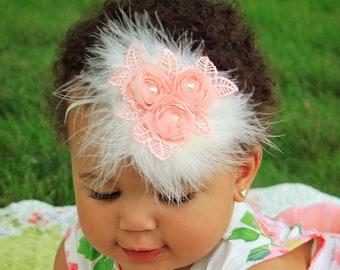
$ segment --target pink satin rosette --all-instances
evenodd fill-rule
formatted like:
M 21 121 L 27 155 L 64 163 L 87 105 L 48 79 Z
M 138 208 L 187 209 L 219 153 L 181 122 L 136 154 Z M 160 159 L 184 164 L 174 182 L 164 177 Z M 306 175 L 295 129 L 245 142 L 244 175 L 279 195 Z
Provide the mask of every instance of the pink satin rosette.
M 212 137 L 214 133 L 203 113 L 215 99 L 224 97 L 238 91 L 237 86 L 229 79 L 218 76 L 218 72 L 214 64 L 206 57 L 200 57 L 194 66 L 184 67 L 179 67 L 176 56 L 169 50 L 165 49 L 158 65 L 146 62 L 145 58 L 141 50 L 132 44 L 126 53 L 125 66 L 118 68 L 109 79 L 110 84 L 119 88 L 123 99 L 127 104 L 117 113 L 118 117 L 128 120 L 138 120 L 132 131 L 133 136 L 137 142 L 147 145 L 151 151 L 158 159 L 165 160 L 170 157 L 175 147 L 183 144 L 187 138 L 195 134 L 205 137 Z
M 191 68 L 181 73 L 176 76 L 175 85 L 176 92 L 177 96 L 185 101 L 190 109 L 194 113 L 200 113 L 204 111 L 216 97 L 216 93 L 213 91 L 211 91 L 214 86 L 212 84 L 209 78 L 206 77 L 202 71 L 196 68 Z
M 132 78 L 130 83 L 130 87 L 126 87 L 126 95 L 125 100 L 128 100 L 129 102 L 135 109 L 143 111 L 146 110 L 151 109 L 154 104 L 155 99 L 160 95 L 170 92 L 167 87 L 168 83 L 167 80 L 168 80 L 158 68 L 157 66 L 147 63 L 140 67 L 141 68 L 136 68 L 135 73 Z
M 195 125 L 195 115 L 191 113 L 187 106 L 178 99 L 172 96 L 168 95 L 163 95 L 159 103 L 155 106 L 151 112 L 146 115 L 146 120 L 150 128 L 151 133 L 156 134 L 161 138 L 162 138 L 169 143 L 176 144 L 181 144 L 184 142 L 185 138 L 193 134 Z

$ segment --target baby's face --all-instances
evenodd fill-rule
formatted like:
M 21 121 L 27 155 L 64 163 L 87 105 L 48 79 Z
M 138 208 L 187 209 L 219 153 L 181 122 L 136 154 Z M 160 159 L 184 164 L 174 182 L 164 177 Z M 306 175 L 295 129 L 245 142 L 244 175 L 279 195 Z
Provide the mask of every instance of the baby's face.
M 131 167 L 123 168 L 119 176 L 114 176 L 100 188 L 92 184 L 97 180 L 95 172 L 88 165 L 92 163 L 85 157 L 77 155 L 81 133 L 70 137 L 70 144 L 75 192 L 80 224 L 87 239 L 98 251 L 111 258 L 121 265 L 123 270 L 189 269 L 192 264 L 211 252 L 222 237 L 230 221 L 233 210 L 234 198 L 238 192 L 236 185 L 236 176 L 228 171 L 221 171 L 217 172 L 207 179 L 203 179 L 205 186 L 199 193 L 188 189 L 181 203 L 171 201 L 160 194 L 156 194 L 152 187 L 147 187 L 143 178 Z M 85 124 L 74 117 L 68 122 L 73 123 L 70 128 L 71 135 Z

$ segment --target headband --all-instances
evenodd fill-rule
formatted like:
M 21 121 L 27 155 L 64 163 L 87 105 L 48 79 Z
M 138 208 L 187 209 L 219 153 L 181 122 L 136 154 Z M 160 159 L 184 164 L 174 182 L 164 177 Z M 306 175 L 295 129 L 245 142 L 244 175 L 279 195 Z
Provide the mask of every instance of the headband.
M 122 12 L 122 21 L 108 21 L 97 37 L 97 43 L 87 51 L 94 57 L 88 57 L 84 70 L 70 82 L 57 91 L 56 95 L 70 101 L 66 116 L 70 111 L 86 105 L 86 115 L 89 119 L 89 125 L 82 139 L 79 155 L 87 154 L 90 148 L 97 148 L 91 155 L 97 162 L 92 169 L 104 180 L 118 174 L 122 165 L 132 165 L 143 178 L 157 191 L 167 196 L 178 198 L 183 197 L 184 187 L 189 186 L 198 190 L 202 184 L 202 178 L 207 176 L 217 169 L 228 168 L 242 163 L 241 155 L 245 153 L 244 147 L 269 141 L 266 129 L 260 122 L 253 107 L 249 101 L 250 95 L 244 94 L 238 88 L 230 75 L 231 71 L 219 71 L 210 59 L 203 55 L 204 43 L 193 49 L 195 42 L 186 32 L 176 41 L 169 35 L 159 22 L 157 26 L 152 24 L 148 14 L 136 14 L 131 17 Z

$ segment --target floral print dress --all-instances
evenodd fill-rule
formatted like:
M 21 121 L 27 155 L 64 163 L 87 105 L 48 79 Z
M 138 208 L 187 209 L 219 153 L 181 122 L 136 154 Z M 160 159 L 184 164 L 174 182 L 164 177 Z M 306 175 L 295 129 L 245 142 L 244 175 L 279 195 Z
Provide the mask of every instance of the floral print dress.
M 298 247 L 309 241 L 313 241 L 312 256 L 312 260 L 309 270 L 323 270 L 325 269 L 334 270 L 340 269 L 340 235 L 332 234 L 321 234 L 315 230 L 304 231 L 299 223 L 294 226 L 290 226 L 279 220 L 270 219 L 261 214 L 254 212 L 247 203 L 235 203 L 234 213 L 229 226 L 222 239 L 211 253 L 194 264 L 190 270 L 239 270 L 246 269 L 263 262 L 284 255 Z M 96 251 L 86 239 L 83 234 L 79 222 L 74 226 L 69 228 L 65 237 L 65 254 L 69 270 L 121 270 L 117 263 Z

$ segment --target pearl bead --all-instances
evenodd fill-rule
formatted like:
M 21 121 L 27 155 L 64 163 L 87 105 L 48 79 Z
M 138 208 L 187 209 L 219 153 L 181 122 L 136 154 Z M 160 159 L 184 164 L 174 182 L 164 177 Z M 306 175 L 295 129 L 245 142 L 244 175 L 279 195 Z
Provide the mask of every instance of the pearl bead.
M 155 85 L 151 85 L 149 88 L 150 92 L 153 94 L 157 94 L 158 93 L 158 89 Z
M 187 84 L 187 88 L 190 90 L 192 90 L 196 87 L 195 86 L 194 82 L 188 82 Z
M 175 113 L 172 113 L 171 117 L 172 115 L 172 120 L 177 123 L 179 120 L 179 115 Z

